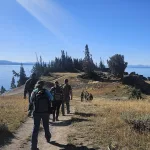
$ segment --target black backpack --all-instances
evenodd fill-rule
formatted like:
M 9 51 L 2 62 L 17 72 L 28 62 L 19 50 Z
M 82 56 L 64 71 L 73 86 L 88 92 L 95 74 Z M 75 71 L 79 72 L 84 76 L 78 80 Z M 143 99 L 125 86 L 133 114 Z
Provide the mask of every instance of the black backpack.
M 52 110 L 51 103 L 48 96 L 47 95 L 45 89 L 42 89 L 38 91 L 35 93 L 35 103 L 34 101 L 35 105 L 35 111 L 33 112 L 38 113 L 52 113 Z
M 54 90 L 54 100 L 59 101 L 57 100 L 62 101 L 63 97 L 62 88 L 60 87 L 55 87 Z

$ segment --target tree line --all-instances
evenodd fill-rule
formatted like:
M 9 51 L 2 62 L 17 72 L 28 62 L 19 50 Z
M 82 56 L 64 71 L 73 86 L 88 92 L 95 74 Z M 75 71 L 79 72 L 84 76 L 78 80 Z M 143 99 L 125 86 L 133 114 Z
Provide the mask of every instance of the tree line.
M 85 52 L 84 50 L 85 57 L 83 58 L 73 58 L 67 54 L 68 53 L 63 50 L 61 52 L 61 56 L 59 57 L 54 57 L 56 58 L 48 63 L 48 64 L 43 61 L 41 55 L 39 60 L 37 57 L 37 61 L 33 67 L 32 72 L 34 72 L 39 76 L 43 75 L 47 75 L 51 72 L 84 72 L 82 71 L 90 73 L 91 72 L 94 70 L 101 70 L 105 68 L 105 66 L 102 60 L 100 58 L 100 62 L 98 66 L 96 62 L 95 64 L 92 57 L 92 54 L 90 53 L 88 45 L 85 46 Z
M 100 57 L 100 61 L 99 64 L 95 63 L 93 60 L 92 55 L 90 52 L 88 45 L 85 46 L 84 54 L 84 58 L 73 58 L 67 54 L 68 53 L 63 50 L 61 50 L 61 56 L 59 57 L 54 57 L 56 58 L 48 63 L 44 62 L 41 56 L 40 57 L 39 59 L 37 56 L 37 60 L 36 62 L 33 66 L 32 72 L 36 73 L 38 77 L 43 76 L 49 75 L 50 72 L 85 72 L 90 78 L 93 74 L 93 73 L 95 70 L 100 71 L 104 71 L 106 67 L 102 59 Z M 110 73 L 111 73 L 118 77 L 123 78 L 123 75 L 128 63 L 124 61 L 124 56 L 119 54 L 115 54 L 114 56 L 110 57 L 107 61 L 108 66 Z M 28 78 L 27 77 L 22 63 L 20 67 L 20 71 L 18 74 L 17 72 L 13 70 L 13 75 L 11 83 L 11 89 L 18 87 L 24 84 Z M 17 83 L 15 83 L 15 77 L 18 77 L 19 79 Z M 4 86 L 1 91 L 4 92 Z
M 48 63 L 46 63 L 43 61 L 41 55 L 39 59 L 37 57 L 37 61 L 33 67 L 32 72 L 34 72 L 39 76 L 44 75 L 48 75 L 50 71 L 51 72 L 74 72 L 83 71 L 83 66 L 82 68 L 83 60 L 84 59 L 79 59 L 73 58 L 67 54 L 68 53 L 63 50 L 61 52 L 61 56 L 59 57 L 54 57 L 56 58 Z

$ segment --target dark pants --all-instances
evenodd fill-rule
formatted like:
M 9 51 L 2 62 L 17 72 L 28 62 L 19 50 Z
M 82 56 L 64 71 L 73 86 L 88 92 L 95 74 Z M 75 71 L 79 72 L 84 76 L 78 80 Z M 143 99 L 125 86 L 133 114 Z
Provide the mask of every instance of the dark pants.
M 58 119 L 60 107 L 62 103 L 62 101 L 54 101 L 52 102 L 53 110 L 53 120 Z
M 31 93 L 33 92 L 28 92 L 28 99 L 29 103 L 28 110 L 28 116 L 31 116 L 32 115 L 32 111 L 33 109 L 30 104 Z
M 28 92 L 28 98 L 30 104 L 31 93 L 33 92 Z
M 83 96 L 81 96 L 81 103 L 83 100 Z
M 33 92 L 28 92 L 28 96 L 29 106 L 28 110 L 30 110 L 30 103 L 31 93 Z
M 62 101 L 62 114 L 65 115 L 65 106 L 64 106 L 66 103 L 67 113 L 70 113 L 70 98 L 69 97 L 67 98 Z
M 49 129 L 49 114 L 33 114 L 34 124 L 34 126 L 32 136 L 32 143 L 31 148 L 34 149 L 35 148 L 36 150 L 38 141 L 38 136 L 40 125 L 40 121 L 42 120 L 45 133 L 45 137 L 47 140 L 51 138 L 51 135 Z

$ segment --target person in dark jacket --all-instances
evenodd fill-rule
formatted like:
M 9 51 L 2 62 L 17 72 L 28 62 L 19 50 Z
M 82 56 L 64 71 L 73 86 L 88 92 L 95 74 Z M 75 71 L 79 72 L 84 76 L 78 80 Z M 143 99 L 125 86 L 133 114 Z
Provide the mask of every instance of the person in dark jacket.
M 30 100 L 31 94 L 34 89 L 36 82 L 37 84 L 38 78 L 37 80 L 36 75 L 37 74 L 33 73 L 30 78 L 26 81 L 24 88 L 24 99 L 26 99 L 26 95 L 28 94 L 28 99 L 29 103 L 30 104 Z M 28 115 L 30 117 L 32 113 L 31 109 L 32 108 L 28 108 L 28 112 L 29 110 Z M 29 104 L 29 107 L 31 106 Z
M 45 133 L 45 137 L 48 143 L 49 141 L 50 143 L 51 135 L 49 128 L 49 117 L 51 109 L 50 104 L 52 100 L 53 102 L 53 97 L 51 93 L 47 90 L 43 88 L 44 84 L 44 81 L 38 81 L 31 95 L 30 104 L 31 107 L 33 112 L 34 126 L 32 135 L 32 139 L 31 142 L 32 142 L 31 146 L 31 150 L 40 150 L 37 148 L 38 140 L 38 134 L 40 125 L 40 121 L 42 120 Z
M 81 102 L 83 102 L 84 96 L 84 91 L 82 91 L 81 94 Z
M 38 79 L 37 80 L 36 75 L 37 74 L 33 73 L 30 78 L 26 81 L 24 88 L 24 99 L 26 99 L 26 95 L 28 94 L 28 99 L 30 104 L 30 100 L 31 94 L 34 88 L 36 83 L 37 83 Z
M 92 100 L 93 100 L 93 95 L 90 93 L 89 99 Z
M 57 80 L 55 83 L 55 86 L 51 88 L 50 92 L 51 92 L 54 98 L 54 101 L 52 102 L 53 110 L 53 122 L 54 122 L 56 121 L 54 120 L 59 121 L 58 116 L 59 118 L 60 105 L 61 107 L 63 97 L 63 93 L 62 89 L 59 85 L 59 83 Z

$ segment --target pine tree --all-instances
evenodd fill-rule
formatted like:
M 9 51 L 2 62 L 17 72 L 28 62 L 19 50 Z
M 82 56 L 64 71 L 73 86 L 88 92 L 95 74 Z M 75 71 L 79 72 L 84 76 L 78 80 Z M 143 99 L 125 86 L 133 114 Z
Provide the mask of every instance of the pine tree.
M 65 70 L 65 66 L 66 58 L 64 50 L 62 50 L 61 53 L 61 60 L 62 64 L 61 62 L 61 67 L 64 71 Z
M 59 57 L 55 57 L 55 59 L 48 62 L 50 63 L 47 64 L 43 61 L 41 56 L 40 56 L 39 60 L 37 56 L 37 61 L 34 65 L 32 71 L 32 72 L 36 73 L 38 77 L 43 76 L 41 75 L 47 76 L 45 75 L 49 75 L 50 72 L 62 72 L 66 71 L 70 72 L 74 72 L 78 70 L 79 71 L 83 71 L 83 59 L 75 59 L 70 56 L 63 50 L 61 52 L 61 56 Z M 93 61 L 91 55 L 90 56 L 90 61 L 92 65 L 93 63 Z M 14 70 L 13 74 L 16 76 L 18 75 Z
M 2 94 L 6 92 L 6 90 L 2 85 L 1 87 L 0 94 Z
M 14 75 L 12 78 L 11 85 L 11 89 L 12 89 L 16 88 L 15 81 Z
M 18 87 L 25 84 L 25 83 L 27 79 L 23 65 L 24 64 L 21 64 L 20 68 L 19 79 L 17 87 L 18 85 Z
M 104 68 L 105 70 L 105 66 L 101 58 L 100 59 L 99 67 L 102 72 Z
M 93 61 L 92 56 L 89 51 L 88 45 L 86 45 L 85 48 L 85 56 L 83 62 L 83 68 L 84 72 L 88 74 L 90 77 L 91 74 L 94 70 L 94 65 Z

